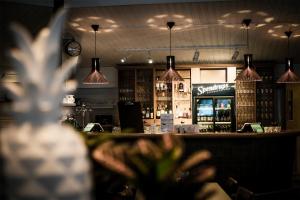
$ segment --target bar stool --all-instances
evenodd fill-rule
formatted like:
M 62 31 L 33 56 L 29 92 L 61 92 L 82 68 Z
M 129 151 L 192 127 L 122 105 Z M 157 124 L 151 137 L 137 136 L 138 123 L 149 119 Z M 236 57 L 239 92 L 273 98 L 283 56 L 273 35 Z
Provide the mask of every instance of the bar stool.
M 237 180 L 232 177 L 228 177 L 225 182 L 223 186 L 224 191 L 233 199 L 234 199 L 234 197 L 236 194 L 238 187 L 239 187 L 238 182 Z
M 236 196 L 235 200 L 254 200 L 254 193 L 246 188 L 241 186 L 239 186 L 237 190 Z

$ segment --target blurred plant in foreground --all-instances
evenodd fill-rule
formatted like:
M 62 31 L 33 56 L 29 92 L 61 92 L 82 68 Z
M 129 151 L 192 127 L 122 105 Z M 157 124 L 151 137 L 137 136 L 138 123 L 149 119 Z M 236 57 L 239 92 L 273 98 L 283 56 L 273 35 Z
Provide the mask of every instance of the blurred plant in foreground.
M 134 144 L 124 143 L 118 143 L 112 140 L 109 140 L 96 147 L 92 153 L 93 158 L 98 162 L 110 170 L 116 172 L 125 177 L 141 192 L 137 197 L 137 199 L 155 200 L 166 199 L 176 199 L 180 200 L 187 199 L 205 199 L 213 194 L 210 192 L 205 193 L 201 190 L 204 183 L 212 179 L 215 173 L 215 169 L 207 163 L 211 157 L 211 153 L 205 150 L 197 151 L 184 160 L 183 156 L 184 152 L 184 145 L 178 137 L 168 134 L 162 135 L 162 140 L 156 143 L 152 141 L 144 139 L 137 140 Z

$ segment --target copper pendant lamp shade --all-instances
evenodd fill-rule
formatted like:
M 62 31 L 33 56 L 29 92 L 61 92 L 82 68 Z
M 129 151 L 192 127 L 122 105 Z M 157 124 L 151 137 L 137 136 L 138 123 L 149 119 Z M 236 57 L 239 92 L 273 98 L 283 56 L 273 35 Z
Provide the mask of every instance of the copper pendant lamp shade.
M 175 24 L 175 22 L 167 22 L 167 25 L 170 31 L 170 55 L 166 57 L 167 59 L 167 68 L 163 74 L 160 78 L 160 81 L 170 82 L 175 81 L 184 81 L 184 80 L 178 73 L 175 69 L 175 56 L 172 56 L 171 53 L 171 30 L 172 28 Z
M 236 76 L 236 81 L 250 82 L 253 81 L 262 81 L 261 77 L 258 74 L 254 69 L 252 62 L 253 56 L 252 54 L 245 54 L 244 57 L 244 68 L 242 72 L 238 74 L 237 78 Z
M 262 81 L 262 79 L 255 70 L 254 66 L 253 65 L 253 55 L 251 54 L 245 54 L 244 57 L 244 67 L 243 71 L 239 73 L 235 80 L 236 81 L 248 82 L 257 81 Z M 249 41 L 248 32 L 249 26 L 251 22 L 251 19 L 244 19 L 242 22 L 242 23 L 245 27 L 247 31 L 247 47 L 249 51 Z
M 85 79 L 84 78 L 83 84 L 108 84 L 108 80 L 106 79 L 105 75 L 101 73 L 100 68 L 100 59 L 96 57 L 96 33 L 98 31 L 99 27 L 99 25 L 95 24 L 91 25 L 91 26 L 95 33 L 95 57 L 93 58 L 92 59 L 92 67 L 91 71 Z
M 277 83 L 300 83 L 300 79 L 298 75 L 294 72 L 293 58 L 288 57 L 287 59 L 286 57 L 285 64 L 285 71 L 280 77 L 277 81 Z M 289 57 L 289 39 L 292 33 L 292 31 L 286 31 L 285 33 L 288 39 L 288 55 Z

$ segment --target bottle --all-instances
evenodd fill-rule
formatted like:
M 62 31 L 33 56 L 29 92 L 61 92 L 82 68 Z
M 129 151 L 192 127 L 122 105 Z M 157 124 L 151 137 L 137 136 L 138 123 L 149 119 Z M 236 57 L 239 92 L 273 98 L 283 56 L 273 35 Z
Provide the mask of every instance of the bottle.
M 148 106 L 146 110 L 146 114 L 145 118 L 148 119 L 150 118 L 150 110 Z
M 150 111 L 150 118 L 153 119 L 154 118 L 153 109 L 151 106 Z
M 178 109 L 178 105 L 175 105 L 175 118 L 176 118 L 180 117 L 177 115 L 179 114 L 178 111 L 179 113 Z
M 142 107 L 142 118 L 144 119 L 146 116 L 146 109 L 145 111 L 144 107 Z
M 181 82 L 180 81 L 178 88 L 179 93 L 180 92 L 184 92 L 184 84 Z
M 160 119 L 160 116 L 161 114 L 159 106 L 157 108 L 156 115 L 156 119 Z

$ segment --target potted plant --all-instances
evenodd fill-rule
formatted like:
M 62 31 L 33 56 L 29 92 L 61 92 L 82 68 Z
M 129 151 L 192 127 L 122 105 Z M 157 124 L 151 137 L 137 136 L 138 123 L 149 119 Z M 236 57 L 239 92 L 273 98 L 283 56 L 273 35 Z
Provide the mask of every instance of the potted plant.
M 162 140 L 157 143 L 146 139 L 140 139 L 132 144 L 126 143 L 119 143 L 113 140 L 109 140 L 103 143 L 93 150 L 92 156 L 96 161 L 110 170 L 118 173 L 124 177 L 138 189 L 137 199 L 154 200 L 173 199 L 177 200 L 190 199 L 204 199 L 212 193 L 203 193 L 201 189 L 204 183 L 212 179 L 216 170 L 206 162 L 211 158 L 211 153 L 205 150 L 195 152 L 184 160 L 184 145 L 180 139 L 173 135 L 167 134 L 162 136 Z

